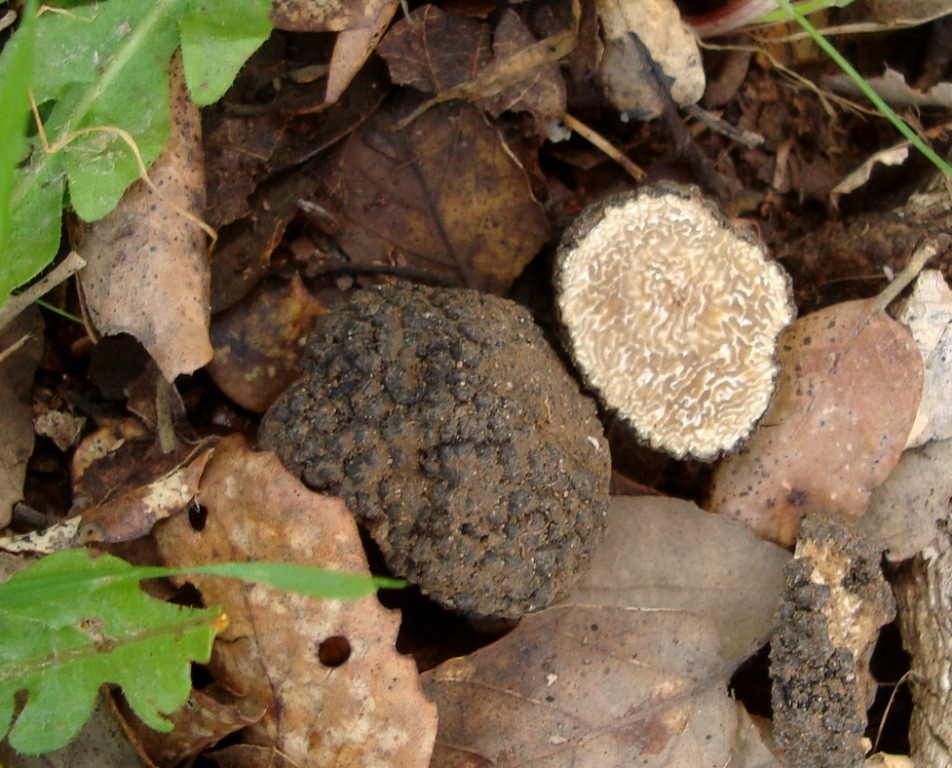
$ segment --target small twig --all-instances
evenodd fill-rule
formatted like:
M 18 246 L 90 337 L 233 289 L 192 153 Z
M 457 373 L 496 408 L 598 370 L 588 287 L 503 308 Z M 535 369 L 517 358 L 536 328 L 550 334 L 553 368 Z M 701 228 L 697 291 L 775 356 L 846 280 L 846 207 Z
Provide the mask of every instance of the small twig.
M 57 285 L 63 282 L 85 266 L 85 262 L 75 251 L 71 251 L 60 264 L 42 278 L 19 293 L 11 296 L 8 300 L 0 309 L 0 331 L 39 297 L 44 295 Z
M 734 142 L 752 149 L 762 146 L 765 142 L 765 138 L 759 134 L 736 127 L 721 118 L 694 104 L 689 104 L 684 109 L 690 116 L 709 127 L 710 129 Z
M 632 161 L 606 139 L 594 130 L 569 114 L 565 113 L 560 117 L 565 126 L 576 133 L 617 163 L 637 181 L 641 181 L 648 176 L 646 172 Z
M 843 347 L 843 351 L 837 354 L 832 365 L 833 371 L 858 337 L 868 325 L 872 319 L 884 311 L 899 295 L 905 288 L 913 282 L 922 270 L 927 262 L 938 253 L 938 248 L 934 240 L 928 239 L 922 239 L 916 247 L 908 262 L 883 291 L 872 300 L 866 313 L 846 342 Z

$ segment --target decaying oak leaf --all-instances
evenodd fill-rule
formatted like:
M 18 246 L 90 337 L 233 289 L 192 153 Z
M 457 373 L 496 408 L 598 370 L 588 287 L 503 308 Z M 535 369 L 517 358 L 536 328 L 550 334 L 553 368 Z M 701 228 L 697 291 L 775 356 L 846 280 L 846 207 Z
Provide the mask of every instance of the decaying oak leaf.
M 267 715 L 241 733 L 245 743 L 279 751 L 298 768 L 379 764 L 426 768 L 432 750 L 436 713 L 421 691 L 414 662 L 393 650 L 400 617 L 383 609 L 374 596 L 355 601 L 318 600 L 265 587 L 223 580 L 192 577 L 207 604 L 221 605 L 231 622 L 216 642 L 209 670 L 217 682 L 243 698 L 250 698 L 267 707 Z M 208 513 L 202 530 L 194 530 L 183 516 L 159 526 L 154 539 L 167 565 L 243 560 L 287 561 L 363 573 L 368 570 L 355 522 L 341 500 L 313 494 L 285 471 L 273 454 L 251 452 L 238 437 L 222 440 L 201 481 L 200 500 Z
M 662 113 L 663 101 L 658 92 L 657 78 L 652 74 L 653 60 L 669 80 L 670 96 L 680 107 L 696 103 L 704 93 L 705 77 L 696 37 L 683 21 L 673 0 L 639 0 L 633 3 L 622 0 L 597 0 L 598 14 L 604 37 L 604 50 L 599 66 L 599 73 L 611 101 L 620 111 L 638 119 L 649 119 Z
M 856 524 L 864 537 L 883 551 L 889 561 L 898 562 L 912 557 L 932 543 L 940 533 L 941 522 L 949 517 L 952 494 L 952 440 L 925 443 L 921 448 L 905 451 L 895 469 L 883 484 L 872 492 L 868 513 Z
M 0 354 L 6 354 L 0 363 L 0 410 L 3 439 L 0 443 L 0 529 L 10 524 L 14 504 L 22 500 L 28 460 L 33 452 L 34 432 L 31 390 L 35 373 L 43 352 L 43 320 L 38 308 L 33 306 L 14 318 L 3 330 L 0 340 Z
M 271 403 L 299 374 L 298 365 L 306 339 L 315 319 L 325 311 L 319 301 L 306 290 L 300 277 L 296 275 L 289 281 L 266 282 L 239 304 L 213 318 L 210 332 L 216 355 L 207 370 L 218 387 L 231 399 L 243 407 L 257 413 L 263 413 Z
M 140 181 L 130 187 L 115 210 L 97 222 L 87 224 L 77 223 L 73 228 L 74 246 L 88 264 L 80 274 L 86 303 L 93 324 L 103 336 L 129 332 L 147 348 L 168 381 L 204 366 L 213 356 L 208 334 L 210 277 L 206 254 L 205 235 L 195 219 L 186 218 L 185 212 L 199 218 L 204 206 L 204 177 L 201 149 L 199 109 L 189 99 L 177 54 L 171 69 L 172 128 L 169 142 L 149 172 L 155 189 Z
M 300 32 L 338 32 L 329 67 L 328 81 L 324 102 L 330 104 L 337 101 L 373 51 L 386 30 L 399 4 L 398 0 L 335 0 L 308 3 L 297 0 L 273 0 L 271 17 L 276 29 Z
M 628 608 L 560 605 L 523 618 L 517 628 L 500 640 L 468 656 L 451 660 L 422 675 L 424 689 L 439 708 L 439 729 L 432 768 L 493 765 L 502 768 L 531 765 L 619 768 L 636 765 L 648 768 L 729 764 L 736 725 L 736 710 L 726 691 L 726 670 L 712 626 L 686 612 Z
M 772 629 L 784 583 L 783 568 L 790 558 L 788 551 L 757 538 L 741 523 L 703 511 L 691 502 L 664 496 L 612 497 L 604 542 L 596 549 L 588 572 L 579 588 L 562 603 L 568 604 L 636 607 L 647 610 L 684 610 L 709 621 L 717 630 L 727 665 L 733 670 L 766 641 Z
M 456 102 L 435 106 L 402 130 L 392 131 L 393 116 L 385 111 L 349 137 L 335 164 L 334 197 L 323 205 L 337 214 L 337 241 L 354 263 L 364 265 L 396 265 L 412 268 L 459 285 L 503 294 L 548 237 L 548 223 L 541 206 L 533 197 L 526 171 L 518 164 L 497 130 L 489 125 L 475 106 Z
M 863 300 L 832 306 L 798 319 L 781 334 L 778 357 L 781 367 L 773 402 L 747 444 L 720 464 L 715 472 L 709 510 L 743 520 L 756 534 L 787 547 L 794 543 L 801 516 L 813 510 L 835 511 L 848 518 L 859 518 L 866 511 L 871 491 L 885 480 L 897 463 L 915 418 L 922 386 L 923 364 L 910 332 L 883 313 L 868 317 L 870 302 Z
M 916 422 L 909 440 L 909 445 L 920 445 L 929 440 L 946 440 L 952 437 L 952 400 L 949 396 L 949 383 L 952 379 L 952 292 L 939 270 L 924 270 L 916 280 L 911 295 L 898 307 L 897 320 L 910 330 L 923 358 L 925 366 L 923 390 Z

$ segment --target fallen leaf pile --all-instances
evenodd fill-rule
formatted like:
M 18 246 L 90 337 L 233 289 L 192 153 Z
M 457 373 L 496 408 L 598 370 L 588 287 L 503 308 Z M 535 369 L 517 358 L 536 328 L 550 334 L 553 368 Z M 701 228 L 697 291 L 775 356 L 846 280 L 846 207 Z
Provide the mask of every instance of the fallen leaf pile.
M 750 220 L 790 277 L 800 315 L 780 336 L 777 382 L 770 406 L 739 449 L 701 464 L 654 454 L 602 403 L 606 436 L 586 434 L 587 444 L 612 451 L 613 489 L 605 535 L 570 593 L 544 609 L 506 622 L 465 620 L 428 601 L 415 586 L 353 601 L 318 600 L 256 584 L 196 575 L 142 585 L 155 598 L 224 612 L 209 663 L 193 666 L 191 695 L 166 735 L 140 722 L 119 689 L 104 690 L 94 716 L 75 742 L 42 760 L 56 766 L 216 764 L 225 768 L 695 767 L 808 768 L 951 764 L 948 686 L 952 471 L 952 238 L 948 189 L 911 167 L 912 148 L 840 107 L 840 98 L 793 81 L 824 66 L 814 51 L 754 29 L 742 45 L 700 45 L 698 40 L 751 22 L 750 8 L 705 16 L 691 0 L 519 2 L 272 1 L 273 35 L 247 63 L 222 101 L 199 110 L 187 91 L 177 57 L 170 73 L 171 141 L 113 212 L 94 222 L 67 221 L 77 282 L 46 294 L 47 305 L 76 315 L 76 324 L 31 307 L 0 328 L 0 579 L 44 555 L 85 546 L 143 565 L 274 561 L 384 576 L 383 556 L 342 499 L 310 490 L 253 443 L 262 415 L 300 374 L 304 344 L 317 319 L 360 291 L 399 281 L 494 293 L 526 305 L 576 380 L 553 306 L 552 265 L 555 248 L 579 212 L 645 180 L 696 184 L 728 217 Z M 885 30 L 937 20 L 926 64 L 883 63 L 871 85 L 901 104 L 949 107 L 948 0 L 917 4 L 883 0 L 831 15 Z M 884 682 L 897 682 L 903 668 L 877 679 L 870 659 L 896 611 L 914 678 L 910 757 L 871 753 Z M 489 321 L 418 355 L 447 361 L 447 413 L 486 406 L 465 366 L 476 334 L 487 357 L 499 335 Z M 488 510 L 502 537 L 553 561 L 544 583 L 555 580 L 551 524 L 517 492 Z M 353 328 L 342 328 L 340 347 L 361 374 L 308 408 L 335 408 L 365 393 L 363 371 L 404 406 L 420 394 L 370 359 Z M 473 436 L 429 426 L 427 451 L 479 451 L 506 441 L 514 370 L 498 371 L 499 414 Z M 902 268 L 921 238 L 933 244 L 933 260 L 899 302 L 876 298 Z M 380 456 L 353 451 L 359 435 L 326 436 L 327 453 L 355 479 Z M 433 318 L 428 304 L 386 342 L 405 351 Z M 944 141 L 949 127 L 923 111 L 920 134 Z M 432 455 L 401 456 L 434 486 Z M 13 768 L 37 766 L 0 742 L 0 762 Z M 446 537 L 471 534 L 457 517 L 442 515 Z M 567 427 L 550 397 L 542 406 L 546 422 Z M 409 503 L 405 485 L 386 488 L 387 503 Z M 63 196 L 61 179 L 33 191 Z M 526 486 L 534 481 L 535 455 L 526 458 Z M 566 458 L 552 471 L 579 472 Z M 295 437 L 315 441 L 295 419 Z M 399 422 L 379 416 L 380 434 Z M 488 563 L 500 555 L 476 543 Z

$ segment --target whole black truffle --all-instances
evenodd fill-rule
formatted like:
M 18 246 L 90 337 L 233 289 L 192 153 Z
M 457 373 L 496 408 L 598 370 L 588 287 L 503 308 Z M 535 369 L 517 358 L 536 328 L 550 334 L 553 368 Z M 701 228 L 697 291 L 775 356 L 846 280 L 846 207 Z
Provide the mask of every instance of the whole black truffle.
M 512 618 L 545 606 L 567 592 L 581 574 L 604 528 L 610 470 L 609 452 L 593 402 L 582 394 L 525 309 L 510 301 L 472 291 L 401 285 L 357 292 L 351 302 L 320 318 L 308 342 L 302 376 L 269 408 L 258 435 L 263 448 L 270 449 L 312 489 L 343 497 L 380 547 L 390 569 L 445 606 L 474 617 Z

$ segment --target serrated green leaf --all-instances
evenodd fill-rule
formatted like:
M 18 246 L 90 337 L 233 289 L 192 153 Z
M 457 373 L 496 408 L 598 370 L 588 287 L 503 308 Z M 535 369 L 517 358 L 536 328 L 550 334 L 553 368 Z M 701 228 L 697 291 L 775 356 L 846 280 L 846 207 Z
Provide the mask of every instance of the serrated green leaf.
M 84 0 L 51 0 L 48 11 L 35 20 L 34 48 L 36 59 L 30 86 L 45 116 L 43 128 L 54 153 L 47 152 L 39 134 L 31 137 L 29 160 L 13 178 L 8 217 L 4 215 L 3 164 L 7 155 L 22 158 L 15 141 L 7 145 L 5 137 L 18 135 L 1 124 L 4 148 L 0 155 L 0 304 L 54 260 L 59 246 L 64 189 L 68 184 L 68 199 L 80 218 L 94 222 L 114 209 L 125 190 L 140 177 L 139 157 L 147 168 L 161 152 L 169 135 L 168 69 L 172 54 L 181 43 L 188 50 L 186 72 L 189 89 L 205 104 L 227 89 L 242 63 L 263 41 L 270 30 L 267 0 L 107 0 L 91 3 Z M 23 84 L 21 30 L 17 31 L 0 56 L 0 86 Z M 19 120 L 20 108 L 9 111 L 10 120 Z M 0 101 L 0 121 L 9 114 Z
M 128 575 L 135 569 L 109 554 L 94 558 L 85 550 L 68 550 L 42 559 L 5 582 L 0 597 L 0 738 L 9 731 L 9 744 L 24 754 L 38 754 L 64 746 L 80 729 L 91 712 L 99 686 L 107 682 L 120 685 L 134 711 L 148 726 L 165 731 L 170 727 L 163 715 L 173 712 L 185 702 L 191 689 L 190 663 L 209 659 L 217 611 L 180 608 L 154 599 L 142 592 L 134 579 L 95 577 L 112 574 Z M 5 599 L 36 579 L 54 581 L 58 578 L 73 580 L 72 594 L 64 592 L 30 602 Z M 16 693 L 26 691 L 26 703 L 10 729 Z
M 222 97 L 234 80 L 241 66 L 268 37 L 272 28 L 269 16 L 271 8 L 270 0 L 251 0 L 237 4 L 232 0 L 194 0 L 180 23 L 184 69 L 192 98 L 198 105 L 208 105 Z

